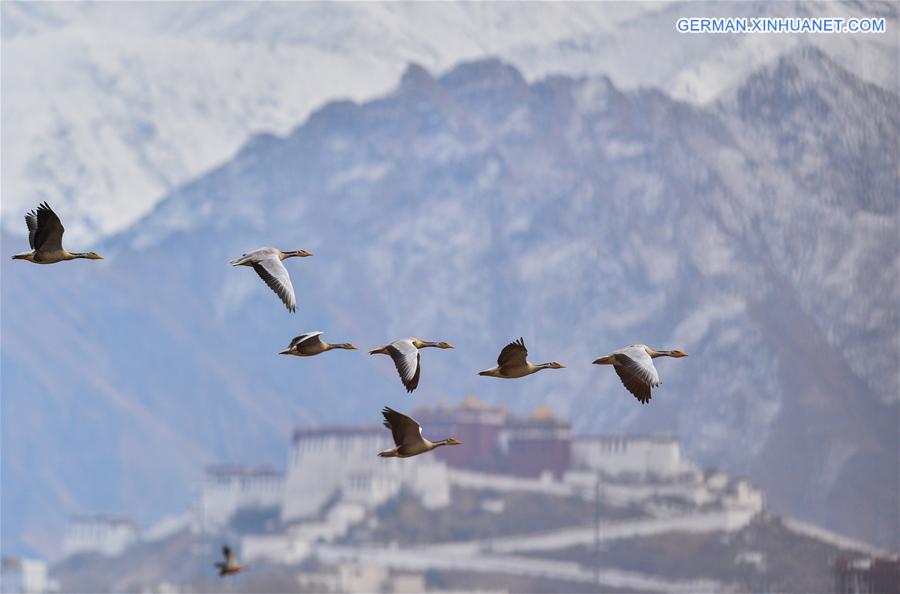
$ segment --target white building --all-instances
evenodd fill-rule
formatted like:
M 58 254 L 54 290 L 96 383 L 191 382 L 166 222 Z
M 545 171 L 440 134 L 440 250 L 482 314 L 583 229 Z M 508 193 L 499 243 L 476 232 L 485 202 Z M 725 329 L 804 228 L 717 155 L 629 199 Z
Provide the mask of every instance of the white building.
M 329 542 L 346 534 L 351 527 L 365 520 L 367 514 L 366 507 L 360 503 L 341 501 L 331 506 L 321 520 L 312 520 L 294 523 L 283 532 L 246 535 L 241 542 L 242 559 L 249 562 L 262 559 L 289 564 L 300 562 L 311 553 L 316 543 Z
M 216 465 L 207 467 L 201 495 L 197 510 L 197 522 L 201 531 L 215 531 L 225 526 L 238 509 L 270 508 L 280 506 L 284 496 L 284 479 L 283 474 L 267 466 Z
M 138 531 L 136 525 L 128 518 L 124 516 L 107 514 L 77 516 L 72 518 L 66 530 L 63 545 L 63 551 L 66 556 L 82 553 L 97 553 L 108 556 L 114 556 L 120 553 L 138 538 Z
M 341 500 L 361 504 L 370 509 L 390 499 L 404 489 L 418 496 L 426 507 L 437 508 L 449 505 L 450 489 L 446 465 L 432 455 L 409 459 L 383 459 L 377 457 L 378 452 L 394 446 L 390 432 L 383 427 L 368 427 L 342 427 L 295 430 L 286 478 L 281 518 L 283 522 L 289 523 L 317 516 L 325 504 L 337 497 Z
M 572 441 L 572 467 L 595 470 L 610 476 L 630 475 L 644 477 L 652 476 L 663 477 L 670 477 L 693 470 L 693 466 L 681 457 L 680 442 L 675 437 L 662 435 L 604 435 L 600 436 L 575 436 Z
M 4 594 L 40 594 L 58 591 L 58 584 L 48 578 L 48 570 L 46 562 L 40 560 L 9 557 L 4 557 L 0 563 L 0 591 Z
M 410 594 L 426 592 L 426 583 L 423 573 L 393 573 L 385 566 L 361 563 L 340 563 L 334 567 L 334 571 L 315 573 L 305 573 L 298 576 L 299 585 L 311 591 L 353 593 L 388 592 L 395 594 Z

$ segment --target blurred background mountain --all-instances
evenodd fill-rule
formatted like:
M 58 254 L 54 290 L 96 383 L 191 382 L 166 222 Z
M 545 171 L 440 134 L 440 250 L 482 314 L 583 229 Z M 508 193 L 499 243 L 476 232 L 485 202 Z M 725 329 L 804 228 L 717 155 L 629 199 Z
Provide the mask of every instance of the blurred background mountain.
M 123 23 L 113 5 L 3 4 L 2 508 L 3 549 L 55 556 L 66 517 L 87 511 L 126 510 L 144 523 L 186 506 L 203 464 L 281 459 L 294 424 L 376 421 L 383 404 L 407 411 L 416 402 L 457 400 L 468 393 L 524 411 L 544 402 L 574 420 L 575 431 L 665 431 L 679 435 L 692 459 L 748 476 L 766 492 L 768 506 L 889 549 L 898 545 L 898 356 L 898 98 L 896 38 L 884 36 L 679 36 L 673 29 L 684 5 L 545 5 L 522 11 L 511 5 L 154 5 Z M 316 329 L 366 348 L 408 334 L 455 343 L 458 349 L 424 358 L 420 389 L 405 396 L 389 361 L 347 352 L 306 361 L 275 356 L 296 333 Z M 8 255 L 26 249 L 21 214 L 47 198 L 66 223 L 69 249 L 98 249 L 108 260 L 46 268 L 10 262 Z M 588 364 L 595 356 L 636 341 L 688 351 L 691 358 L 659 365 L 664 382 L 649 406 L 639 407 L 612 374 Z M 298 294 L 298 312 L 290 316 L 251 272 L 227 267 L 227 260 L 260 245 L 310 250 L 316 257 L 287 263 Z M 474 374 L 492 365 L 500 346 L 524 335 L 533 360 L 559 360 L 570 367 L 517 382 L 494 382 Z M 887 16 L 889 31 L 897 25 L 897 5 L 809 4 L 792 5 L 805 15 Z M 766 15 L 779 5 L 692 5 L 692 12 Z M 650 49 L 645 40 L 662 33 L 670 52 Z
M 799 44 L 813 44 L 862 79 L 893 90 L 897 84 L 897 41 L 890 35 L 685 35 L 675 31 L 675 19 L 687 16 L 762 16 L 885 17 L 890 31 L 897 23 L 896 4 L 841 2 L 795 2 L 786 16 L 785 6 L 766 2 L 681 4 L 653 2 L 559 3 L 523 6 L 503 3 L 235 3 L 211 4 L 188 2 L 150 3 L 127 7 L 117 3 L 68 4 L 37 2 L 4 2 L 2 6 L 3 155 L 3 227 L 18 234 L 21 212 L 32 207 L 37 193 L 66 211 L 67 232 L 74 238 L 104 237 L 132 225 L 180 184 L 230 158 L 251 134 L 263 131 L 284 135 L 330 98 L 360 100 L 389 92 L 411 61 L 441 73 L 461 61 L 499 55 L 518 68 L 530 82 L 549 74 L 608 75 L 621 90 L 648 86 L 663 89 L 673 98 L 705 105 L 715 100 L 722 92 L 740 85 L 751 72 Z

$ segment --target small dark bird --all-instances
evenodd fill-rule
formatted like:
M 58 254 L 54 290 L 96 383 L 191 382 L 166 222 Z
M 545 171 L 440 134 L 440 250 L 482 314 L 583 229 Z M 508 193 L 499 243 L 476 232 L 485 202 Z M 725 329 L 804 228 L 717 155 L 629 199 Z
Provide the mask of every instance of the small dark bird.
M 224 545 L 222 550 L 224 558 L 224 562 L 216 562 L 215 566 L 219 571 L 220 577 L 241 572 L 246 569 L 246 566 L 239 565 L 233 552 L 229 546 Z
M 533 364 L 527 361 L 527 350 L 522 337 L 517 341 L 511 342 L 503 348 L 497 359 L 497 367 L 479 372 L 479 375 L 484 376 L 502 378 L 520 378 L 534 373 L 543 369 L 560 369 L 566 367 L 560 363 L 552 362 L 537 364 Z
M 660 378 L 652 360 L 654 358 L 665 356 L 676 358 L 687 357 L 687 354 L 679 350 L 663 351 L 657 351 L 643 344 L 636 344 L 614 351 L 607 355 L 594 360 L 592 364 L 605 365 L 612 365 L 626 388 L 641 404 L 646 404 L 651 398 L 651 389 L 661 384 Z
M 413 392 L 418 385 L 420 374 L 420 359 L 419 348 L 434 347 L 444 349 L 453 349 L 452 345 L 446 342 L 437 342 L 423 341 L 414 337 L 396 340 L 389 344 L 370 351 L 369 355 L 380 354 L 388 354 L 394 362 L 403 384 L 409 393 Z
M 21 259 L 40 264 L 51 264 L 74 259 L 87 259 L 98 260 L 103 258 L 95 252 L 79 253 L 71 253 L 62 248 L 62 239 L 64 232 L 64 228 L 60 220 L 46 202 L 40 204 L 38 208 L 26 214 L 25 219 L 29 234 L 29 243 L 32 251 L 24 253 L 13 255 L 12 259 Z
M 379 453 L 378 457 L 395 457 L 406 458 L 422 454 L 444 445 L 462 445 L 460 441 L 453 437 L 433 442 L 423 437 L 421 427 L 414 419 L 385 406 L 382 412 L 384 419 L 383 425 L 391 430 L 394 442 L 396 447 Z

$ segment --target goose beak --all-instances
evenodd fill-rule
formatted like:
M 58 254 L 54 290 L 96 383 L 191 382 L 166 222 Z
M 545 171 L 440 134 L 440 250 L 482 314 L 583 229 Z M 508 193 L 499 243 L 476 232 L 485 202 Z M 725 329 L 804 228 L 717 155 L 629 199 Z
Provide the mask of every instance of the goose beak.
M 279 352 L 280 355 L 289 355 L 291 354 L 290 350 L 287 350 Z

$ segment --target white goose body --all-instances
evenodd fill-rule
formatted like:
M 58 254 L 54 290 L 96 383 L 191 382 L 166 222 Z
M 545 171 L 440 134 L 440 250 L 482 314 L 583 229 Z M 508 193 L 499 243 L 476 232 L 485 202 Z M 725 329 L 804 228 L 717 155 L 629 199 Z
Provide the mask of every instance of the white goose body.
M 390 430 L 396 447 L 379 452 L 378 456 L 388 458 L 392 457 L 407 458 L 422 454 L 444 445 L 461 445 L 460 441 L 453 437 L 433 442 L 423 437 L 421 426 L 414 419 L 385 406 L 382 412 L 384 419 L 383 425 Z
M 481 376 L 511 379 L 523 377 L 544 369 L 560 369 L 566 367 L 560 363 L 553 362 L 538 364 L 533 364 L 526 360 L 528 352 L 522 337 L 516 341 L 513 341 L 504 347 L 498 357 L 496 367 L 479 372 Z
M 294 257 L 307 257 L 313 255 L 305 250 L 300 250 L 285 252 L 272 247 L 263 247 L 244 254 L 239 258 L 229 261 L 232 266 L 251 266 L 264 282 L 277 294 L 289 311 L 294 312 L 296 308 L 296 298 L 289 274 L 282 261 L 287 258 Z
M 19 259 L 39 264 L 50 264 L 77 259 L 88 259 L 95 260 L 104 259 L 95 252 L 79 253 L 70 253 L 62 247 L 62 238 L 65 230 L 59 218 L 46 202 L 39 204 L 37 209 L 25 214 L 26 225 L 29 232 L 29 243 L 32 251 L 13 255 L 11 259 Z
M 331 350 L 338 349 L 357 350 L 356 346 L 350 343 L 340 343 L 332 344 L 328 343 L 321 338 L 322 331 L 315 331 L 302 334 L 293 338 L 288 348 L 278 354 L 299 356 L 303 357 L 314 356 Z
M 430 347 L 445 349 L 455 348 L 450 344 L 444 341 L 439 342 L 423 341 L 414 337 L 396 340 L 389 344 L 372 350 L 369 354 L 385 354 L 391 357 L 396 367 L 402 383 L 409 393 L 413 392 L 418 386 L 420 375 L 420 356 L 419 349 Z
M 677 358 L 684 357 L 688 355 L 680 350 L 666 351 L 657 351 L 643 344 L 635 344 L 612 352 L 593 361 L 593 364 L 604 365 L 612 365 L 626 389 L 641 403 L 646 404 L 651 398 L 652 388 L 659 386 L 661 381 L 652 359 L 657 357 L 666 356 Z

